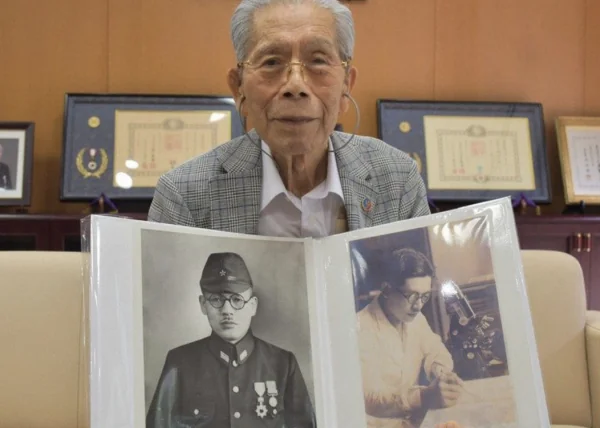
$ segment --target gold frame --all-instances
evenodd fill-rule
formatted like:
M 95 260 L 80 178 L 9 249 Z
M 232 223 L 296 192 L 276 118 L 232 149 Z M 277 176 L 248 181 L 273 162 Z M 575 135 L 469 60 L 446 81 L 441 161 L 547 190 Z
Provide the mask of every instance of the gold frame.
M 600 134 L 600 117 L 566 116 L 560 116 L 555 119 L 555 125 L 557 137 L 558 153 L 560 161 L 564 192 L 565 203 L 568 205 L 573 204 L 578 204 L 583 201 L 584 203 L 594 205 L 600 205 L 600 195 L 579 195 L 575 194 L 571 164 L 568 147 L 569 143 L 566 130 L 567 126 L 582 126 L 598 128 Z

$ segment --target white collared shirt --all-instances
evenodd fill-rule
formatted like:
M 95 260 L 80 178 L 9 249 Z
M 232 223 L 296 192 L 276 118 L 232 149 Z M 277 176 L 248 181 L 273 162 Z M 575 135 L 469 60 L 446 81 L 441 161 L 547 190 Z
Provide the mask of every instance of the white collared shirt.
M 270 149 L 265 142 L 261 141 L 262 151 L 262 193 L 261 208 L 258 225 L 258 234 L 268 236 L 303 237 L 325 237 L 345 230 L 340 224 L 340 219 L 343 215 L 344 201 L 343 194 L 334 152 L 330 140 L 329 145 L 327 177 L 324 181 L 301 198 L 294 195 L 286 189 L 274 161 L 270 155 Z

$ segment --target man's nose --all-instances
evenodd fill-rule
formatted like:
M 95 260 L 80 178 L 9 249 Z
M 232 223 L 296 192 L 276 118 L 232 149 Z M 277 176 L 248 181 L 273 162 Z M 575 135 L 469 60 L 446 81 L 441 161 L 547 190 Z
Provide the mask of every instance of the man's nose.
M 284 96 L 289 98 L 302 97 L 308 97 L 307 85 L 304 68 L 303 64 L 298 62 L 291 62 L 288 66 L 285 83 L 284 84 Z
M 417 299 L 413 305 L 413 309 L 421 311 L 420 310 L 423 308 L 424 304 L 420 298 L 418 299 Z
M 221 313 L 224 314 L 230 314 L 234 312 L 234 309 L 229 301 L 225 301 L 223 306 L 221 309 Z

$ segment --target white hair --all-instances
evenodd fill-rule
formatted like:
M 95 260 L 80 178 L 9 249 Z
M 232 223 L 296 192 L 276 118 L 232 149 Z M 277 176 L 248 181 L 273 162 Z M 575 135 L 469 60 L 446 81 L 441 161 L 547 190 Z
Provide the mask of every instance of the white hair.
M 238 63 L 247 60 L 249 40 L 251 36 L 254 13 L 256 10 L 274 3 L 297 4 L 307 3 L 307 0 L 242 0 L 232 16 L 231 23 L 231 36 Z M 316 5 L 330 11 L 333 15 L 335 19 L 339 54 L 343 61 L 348 61 L 353 58 L 355 38 L 355 32 L 353 18 L 350 10 L 344 5 L 337 0 L 308 0 Z

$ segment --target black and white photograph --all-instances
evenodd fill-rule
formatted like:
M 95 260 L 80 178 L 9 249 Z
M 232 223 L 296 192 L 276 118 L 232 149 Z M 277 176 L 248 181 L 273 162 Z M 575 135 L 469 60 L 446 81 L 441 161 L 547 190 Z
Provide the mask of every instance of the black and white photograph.
M 444 422 L 455 421 L 463 426 L 517 427 L 517 413 L 508 362 L 491 252 L 490 237 L 486 217 L 475 217 L 467 220 L 443 223 L 385 235 L 350 241 L 350 250 L 357 322 L 357 332 L 367 426 L 371 428 L 404 428 L 431 427 Z
M 30 201 L 31 175 L 33 132 L 34 125 L 31 123 L 22 123 L 0 122 L 0 205 L 27 206 Z
M 141 255 L 143 318 L 143 343 L 146 428 L 195 427 L 201 428 L 252 427 L 286 427 L 315 428 L 316 424 L 313 366 L 311 356 L 310 313 L 302 242 L 256 240 L 204 236 L 144 229 L 141 233 Z

